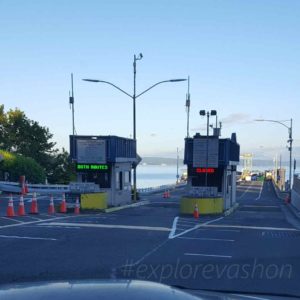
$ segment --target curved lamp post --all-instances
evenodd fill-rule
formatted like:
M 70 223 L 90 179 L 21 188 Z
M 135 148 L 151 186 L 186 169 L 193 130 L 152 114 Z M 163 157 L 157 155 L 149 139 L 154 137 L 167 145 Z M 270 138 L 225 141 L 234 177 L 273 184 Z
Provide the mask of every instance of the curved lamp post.
M 279 121 L 277 120 L 261 119 L 257 119 L 254 121 L 269 122 L 277 123 L 287 128 L 288 130 L 289 138 L 287 142 L 289 143 L 289 145 L 288 149 L 290 153 L 289 162 L 289 192 L 291 192 L 292 186 L 292 144 L 293 140 L 292 135 L 292 118 L 289 120 L 283 120 Z M 290 122 L 290 126 L 288 126 L 282 122 L 288 122 L 288 121 Z
M 138 57 L 134 54 L 133 71 L 134 75 L 133 88 L 133 95 L 130 94 L 125 91 L 116 85 L 110 82 L 102 80 L 92 79 L 82 79 L 82 80 L 90 82 L 99 83 L 104 83 L 109 85 L 113 87 L 129 97 L 133 100 L 133 138 L 136 143 L 136 99 L 158 85 L 165 83 L 170 83 L 186 81 L 188 79 L 173 79 L 161 81 L 154 84 L 142 92 L 138 94 L 136 94 L 136 61 L 142 59 L 143 55 L 140 53 Z M 134 168 L 133 179 L 134 201 L 137 201 L 137 196 L 136 175 L 136 166 L 134 163 Z

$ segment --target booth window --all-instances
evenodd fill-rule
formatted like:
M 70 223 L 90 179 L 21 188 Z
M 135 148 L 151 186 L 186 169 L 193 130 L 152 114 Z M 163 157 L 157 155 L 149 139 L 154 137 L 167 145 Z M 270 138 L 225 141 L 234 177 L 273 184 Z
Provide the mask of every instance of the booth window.
M 130 183 L 130 172 L 129 171 L 125 171 L 124 174 L 124 184 L 126 184 Z
M 121 170 L 120 172 L 116 172 L 116 187 L 118 190 L 122 190 L 123 188 L 123 175 Z

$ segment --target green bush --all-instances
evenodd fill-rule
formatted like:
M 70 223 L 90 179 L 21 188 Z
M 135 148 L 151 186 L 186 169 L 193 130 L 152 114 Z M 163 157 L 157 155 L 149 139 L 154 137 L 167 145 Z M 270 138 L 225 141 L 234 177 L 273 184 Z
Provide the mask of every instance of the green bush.
M 3 159 L 0 164 L 0 168 L 3 174 L 8 171 L 9 175 L 9 181 L 19 181 L 19 177 L 22 175 L 25 175 L 27 181 L 31 183 L 44 183 L 46 178 L 44 169 L 34 160 L 30 158 L 20 155 L 11 153 L 6 151 L 0 150 L 0 155 L 2 155 Z

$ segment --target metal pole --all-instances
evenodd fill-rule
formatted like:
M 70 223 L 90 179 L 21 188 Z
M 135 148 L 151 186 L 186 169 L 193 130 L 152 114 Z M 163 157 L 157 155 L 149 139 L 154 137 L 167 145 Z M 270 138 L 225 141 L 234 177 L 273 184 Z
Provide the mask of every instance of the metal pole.
M 179 150 L 177 146 L 177 172 L 176 179 L 177 177 L 176 184 L 180 183 L 179 182 Z
M 133 128 L 133 138 L 135 142 L 136 146 L 136 154 L 137 152 L 136 131 L 136 59 L 136 55 L 134 55 L 133 71 L 134 75 L 133 88 Z M 133 186 L 134 192 L 133 190 L 134 195 L 133 199 L 136 203 L 137 199 L 136 174 L 136 164 L 134 164 L 133 173 Z
M 71 81 L 72 97 L 72 101 L 73 99 L 72 106 L 72 127 L 73 137 L 75 134 L 75 128 L 74 113 L 74 95 L 73 80 L 73 73 L 71 73 Z M 74 137 L 73 138 L 74 140 Z
M 190 110 L 190 79 L 188 75 L 188 90 L 186 102 L 187 116 L 187 137 L 189 137 L 189 126 Z
M 289 136 L 289 142 L 290 144 L 289 149 L 290 153 L 289 170 L 289 190 L 291 193 L 292 187 L 292 141 L 293 143 L 292 134 L 292 117 L 290 121 Z
M 209 129 L 209 112 L 207 112 L 207 136 L 206 147 L 207 145 L 206 150 L 206 165 L 205 180 L 205 185 L 207 188 L 208 184 L 208 175 L 207 171 L 208 167 L 208 145 Z

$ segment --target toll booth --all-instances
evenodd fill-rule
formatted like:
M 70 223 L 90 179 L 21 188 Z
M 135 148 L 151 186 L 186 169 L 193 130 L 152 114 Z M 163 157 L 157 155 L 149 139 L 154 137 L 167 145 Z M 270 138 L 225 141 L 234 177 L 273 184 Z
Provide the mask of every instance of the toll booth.
M 70 135 L 70 155 L 75 164 L 78 183 L 89 183 L 89 182 L 97 184 L 104 195 L 108 206 L 117 206 L 130 203 L 131 201 L 131 172 L 133 165 L 138 163 L 136 151 L 136 142 L 132 139 L 115 136 L 86 136 Z
M 196 203 L 200 214 L 221 213 L 235 204 L 236 200 L 236 171 L 239 161 L 240 147 L 236 140 L 236 135 L 234 132 L 229 140 L 229 138 L 220 139 L 218 135 L 208 136 L 202 136 L 198 133 L 192 138 L 186 138 L 185 143 L 184 162 L 187 166 L 188 173 L 187 184 L 185 194 L 182 198 L 180 208 L 181 213 L 193 213 Z

